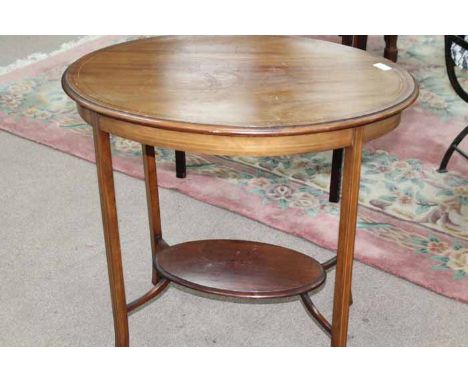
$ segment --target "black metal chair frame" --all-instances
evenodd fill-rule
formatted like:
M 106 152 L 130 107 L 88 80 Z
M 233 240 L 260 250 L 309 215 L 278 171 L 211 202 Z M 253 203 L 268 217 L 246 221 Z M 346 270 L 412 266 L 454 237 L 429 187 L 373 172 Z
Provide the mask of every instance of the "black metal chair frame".
M 466 102 L 468 102 L 468 93 L 464 90 L 460 84 L 455 72 L 456 65 L 453 59 L 451 51 L 452 44 L 456 44 L 468 51 L 468 43 L 463 35 L 451 35 L 449 36 L 445 36 L 445 60 L 448 77 L 453 88 L 458 95 Z M 458 146 L 468 134 L 468 126 L 466 126 L 454 139 L 445 153 L 439 167 L 438 172 L 443 173 L 447 172 L 447 166 L 454 152 L 457 152 L 465 158 L 468 159 L 468 154 L 461 150 Z

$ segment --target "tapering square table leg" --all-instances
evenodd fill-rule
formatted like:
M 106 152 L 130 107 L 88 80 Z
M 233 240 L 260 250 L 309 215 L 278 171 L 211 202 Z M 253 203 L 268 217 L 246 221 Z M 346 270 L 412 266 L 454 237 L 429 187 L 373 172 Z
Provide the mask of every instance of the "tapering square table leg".
M 105 243 L 109 278 L 114 321 L 115 341 L 115 346 L 129 346 L 128 315 L 126 301 L 120 244 L 117 213 L 114 184 L 112 162 L 110 139 L 109 134 L 103 131 L 99 128 L 99 120 L 97 116 L 93 116 L 93 126 L 95 150 L 96 156 L 96 161 L 101 207 Z
M 159 281 L 159 277 L 153 265 L 154 260 L 157 251 L 161 249 L 162 232 L 161 225 L 159 199 L 157 174 L 157 170 L 155 158 L 155 150 L 153 146 L 142 144 L 142 155 L 144 167 L 145 183 L 146 187 L 147 203 L 149 223 L 151 242 L 152 256 L 153 260 L 152 265 L 152 282 L 155 286 Z
M 352 273 L 357 217 L 362 152 L 363 136 L 363 128 L 356 128 L 353 132 L 353 141 L 351 146 L 345 148 L 343 183 L 340 211 L 340 217 L 335 286 L 334 295 L 333 315 L 332 326 L 332 338 L 331 342 L 332 346 L 346 346 L 347 342 L 349 311 L 351 292 Z

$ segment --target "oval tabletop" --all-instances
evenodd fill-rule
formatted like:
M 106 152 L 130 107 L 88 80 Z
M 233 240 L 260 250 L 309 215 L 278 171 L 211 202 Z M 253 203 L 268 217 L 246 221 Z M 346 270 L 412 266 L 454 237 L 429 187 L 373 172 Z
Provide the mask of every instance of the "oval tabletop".
M 63 76 L 63 88 L 82 107 L 103 115 L 125 121 L 173 130 L 220 135 L 245 135 L 276 136 L 323 132 L 363 125 L 382 120 L 399 113 L 417 98 L 417 86 L 412 76 L 398 65 L 380 57 L 375 57 L 363 51 L 334 43 L 302 37 L 276 36 L 178 36 L 139 39 L 101 49 L 81 58 L 70 66 Z

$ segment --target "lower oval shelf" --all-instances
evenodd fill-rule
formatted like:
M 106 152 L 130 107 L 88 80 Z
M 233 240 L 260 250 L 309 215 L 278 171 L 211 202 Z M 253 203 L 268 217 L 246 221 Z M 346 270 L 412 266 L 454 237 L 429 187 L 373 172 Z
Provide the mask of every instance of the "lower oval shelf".
M 312 258 L 296 251 L 278 246 L 257 242 L 233 240 L 203 240 L 183 243 L 166 248 L 157 253 L 155 259 L 155 266 L 158 272 L 168 279 L 178 284 L 204 292 L 226 296 L 261 299 L 262 298 L 277 298 L 298 295 L 312 290 L 318 287 L 325 281 L 326 275 L 322 265 Z

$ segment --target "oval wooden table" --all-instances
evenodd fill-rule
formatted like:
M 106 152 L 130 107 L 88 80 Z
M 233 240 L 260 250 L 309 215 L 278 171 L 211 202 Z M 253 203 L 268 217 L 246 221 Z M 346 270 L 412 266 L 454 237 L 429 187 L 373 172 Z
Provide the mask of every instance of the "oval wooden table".
M 403 110 L 417 99 L 418 87 L 408 72 L 392 62 L 346 46 L 302 37 L 270 36 L 179 36 L 139 39 L 102 49 L 82 57 L 67 69 L 62 78 L 63 89 L 77 104 L 80 116 L 93 127 L 96 159 L 116 340 L 118 346 L 129 346 L 128 314 L 156 296 L 167 287 L 170 281 L 208 293 L 243 298 L 274 298 L 299 295 L 310 313 L 330 336 L 332 346 L 346 346 L 347 336 L 362 149 L 363 142 L 382 136 L 397 127 Z M 218 155 L 270 156 L 295 154 L 344 148 L 345 154 L 337 256 L 322 264 L 303 254 L 284 248 L 256 242 L 225 240 L 210 240 L 169 245 L 162 239 L 154 146 L 190 152 Z M 136 141 L 142 144 L 153 260 L 153 287 L 136 301 L 127 304 L 123 276 L 109 134 Z M 325 280 L 326 270 L 336 265 L 336 274 L 332 323 L 328 322 L 311 301 L 308 292 L 320 286 Z

